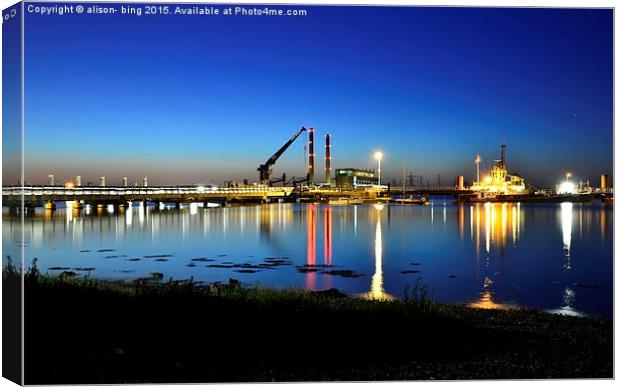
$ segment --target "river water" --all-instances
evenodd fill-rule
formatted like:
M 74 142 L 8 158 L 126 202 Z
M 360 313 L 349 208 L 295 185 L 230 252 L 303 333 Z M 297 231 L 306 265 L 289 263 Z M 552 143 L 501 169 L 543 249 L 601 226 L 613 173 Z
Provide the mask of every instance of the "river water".
M 515 203 L 455 204 L 451 198 L 434 197 L 430 206 L 373 205 L 333 206 L 322 204 L 268 204 L 208 209 L 196 204 L 162 208 L 134 206 L 125 210 L 111 207 L 76 210 L 60 208 L 53 212 L 40 209 L 25 216 L 25 254 L 27 266 L 36 256 L 40 270 L 55 274 L 67 271 L 99 278 L 128 280 L 162 272 L 165 278 L 227 282 L 231 277 L 247 284 L 320 290 L 334 287 L 353 295 L 382 298 L 403 297 L 406 287 L 426 286 L 436 301 L 492 308 L 529 307 L 554 312 L 612 317 L 613 308 L 613 206 L 599 203 L 521 204 Z M 19 214 L 10 214 L 5 207 L 3 211 L 3 243 L 5 255 L 18 256 Z

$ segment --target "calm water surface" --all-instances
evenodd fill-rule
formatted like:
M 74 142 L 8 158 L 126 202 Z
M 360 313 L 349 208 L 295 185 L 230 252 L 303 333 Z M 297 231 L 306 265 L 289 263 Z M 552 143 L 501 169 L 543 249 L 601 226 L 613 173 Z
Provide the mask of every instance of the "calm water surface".
M 572 314 L 612 316 L 613 260 L 613 207 L 596 202 L 591 204 L 454 204 L 451 198 L 434 198 L 432 206 L 361 205 L 355 206 L 336 206 L 304 204 L 272 204 L 209 209 L 192 204 L 178 210 L 171 206 L 162 209 L 137 207 L 121 210 L 112 208 L 75 210 L 62 208 L 53 212 L 40 209 L 26 217 L 26 264 L 37 256 L 40 269 L 52 273 L 79 268 L 95 268 L 78 274 L 102 278 L 131 279 L 159 272 L 168 278 L 215 282 L 235 278 L 245 283 L 319 290 L 335 287 L 350 294 L 374 297 L 402 297 L 406 285 L 413 286 L 418 279 L 432 290 L 435 299 L 442 302 L 464 303 L 491 308 L 525 306 Z M 18 256 L 19 218 L 3 210 L 3 244 L 6 255 Z M 356 278 L 325 274 L 331 270 L 352 270 Z M 320 266 L 313 272 L 303 272 L 304 265 Z M 275 261 L 284 264 L 268 266 Z

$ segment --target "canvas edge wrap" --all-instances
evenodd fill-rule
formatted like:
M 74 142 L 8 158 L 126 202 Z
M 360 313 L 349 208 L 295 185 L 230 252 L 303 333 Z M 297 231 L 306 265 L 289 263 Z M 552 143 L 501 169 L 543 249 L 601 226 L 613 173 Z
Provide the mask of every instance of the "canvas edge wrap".
M 3 60 L 2 67 L 2 94 L 3 98 L 2 115 L 2 146 L 3 184 L 23 186 L 24 182 L 23 159 L 23 3 L 19 2 L 3 10 L 2 37 Z M 2 377 L 20 385 L 24 383 L 23 376 L 23 320 L 24 316 L 23 303 L 23 252 L 24 240 L 23 225 L 24 205 L 23 192 L 13 203 L 3 203 L 9 206 L 10 210 L 21 214 L 15 227 L 19 227 L 18 234 L 20 238 L 11 242 L 11 246 L 4 246 L 9 252 L 19 256 L 12 256 L 12 263 L 21 270 L 22 275 L 20 281 L 6 281 L 3 277 L 2 290 L 2 314 L 3 318 L 2 347 Z

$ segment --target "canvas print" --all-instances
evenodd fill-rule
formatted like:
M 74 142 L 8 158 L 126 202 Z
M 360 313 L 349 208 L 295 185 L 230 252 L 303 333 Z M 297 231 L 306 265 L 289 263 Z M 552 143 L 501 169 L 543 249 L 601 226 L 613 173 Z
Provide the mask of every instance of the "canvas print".
M 613 51 L 613 8 L 466 7 L 22 1 L 3 10 L 3 141 L 2 154 L 3 376 L 18 384 L 78 384 L 600 378 L 613 379 Z

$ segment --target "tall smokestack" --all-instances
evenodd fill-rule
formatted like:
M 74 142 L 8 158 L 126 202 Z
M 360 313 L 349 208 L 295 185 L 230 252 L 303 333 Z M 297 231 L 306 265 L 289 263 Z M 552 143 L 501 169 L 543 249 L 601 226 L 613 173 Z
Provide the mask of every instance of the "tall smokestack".
M 309 155 L 308 174 L 308 185 L 312 185 L 314 182 L 314 143 L 313 145 L 314 139 L 314 129 L 310 127 L 308 131 L 309 135 L 309 146 L 308 153 L 309 151 L 308 157 Z
M 332 185 L 331 184 L 331 153 L 330 138 L 330 134 L 326 134 L 325 139 L 325 179 L 328 186 Z

